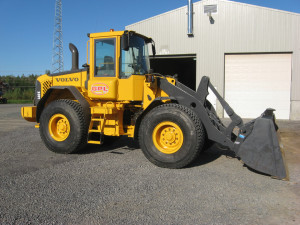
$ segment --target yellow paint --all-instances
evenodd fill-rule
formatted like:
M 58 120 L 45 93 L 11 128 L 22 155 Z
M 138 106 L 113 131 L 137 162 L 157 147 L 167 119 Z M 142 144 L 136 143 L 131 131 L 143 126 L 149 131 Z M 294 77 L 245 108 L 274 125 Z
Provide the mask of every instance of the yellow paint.
M 41 86 L 40 98 L 42 98 L 50 87 L 53 86 L 53 77 L 49 76 L 46 74 L 44 75 L 43 75 L 37 78 L 38 81 L 40 82 Z
M 54 140 L 59 142 L 63 141 L 67 139 L 70 133 L 71 127 L 70 128 L 70 123 L 66 116 L 65 116 L 62 114 L 56 114 L 52 116 L 49 121 L 48 127 L 50 135 Z
M 42 98 L 48 89 L 53 86 L 74 86 L 80 88 L 85 88 L 85 82 L 87 79 L 87 71 L 82 71 L 80 72 L 67 74 L 63 75 L 53 76 L 49 76 L 46 74 L 39 77 L 38 78 L 37 80 L 41 83 L 41 98 Z
M 30 122 L 36 122 L 36 106 L 32 106 L 28 107 L 22 107 L 21 110 L 21 114 L 24 119 Z
M 91 64 L 89 62 L 89 50 L 90 40 L 88 40 L 87 43 L 87 65 Z
M 145 109 L 158 97 L 169 97 L 164 91 L 157 87 L 157 80 L 155 79 L 153 83 L 151 82 L 144 82 L 143 100 L 143 108 Z M 166 79 L 174 85 L 175 85 L 175 79 L 169 78 Z M 162 102 L 166 102 L 170 100 L 165 100 Z
M 89 133 L 101 133 L 106 135 L 115 136 L 119 136 L 120 134 L 119 118 L 119 114 L 123 111 L 117 110 L 117 108 L 122 108 L 119 103 L 108 101 L 110 102 L 102 102 L 97 105 L 98 106 L 91 107 L 91 116 L 92 114 L 91 122 L 89 128 Z
M 178 125 L 173 122 L 169 121 L 165 121 L 158 124 L 155 128 L 152 135 L 153 142 L 156 148 L 161 152 L 165 154 L 173 154 L 180 150 L 182 146 L 184 137 L 181 129 Z
M 81 87 L 82 85 L 82 76 L 81 78 L 82 73 L 80 72 L 76 73 L 73 73 L 64 75 L 56 76 L 53 77 L 53 86 L 70 86 Z
M 126 79 L 119 79 L 118 94 L 118 100 L 121 101 L 127 101 L 125 100 L 132 101 L 142 101 L 143 99 L 143 93 L 145 76 L 137 75 L 133 75 Z
M 133 125 L 129 125 L 125 127 L 123 127 L 123 116 L 124 108 L 129 102 L 126 101 L 122 102 L 113 102 L 110 101 L 106 102 L 102 102 L 98 104 L 95 106 L 91 107 L 91 122 L 89 128 L 89 133 L 101 133 L 106 135 L 115 136 L 126 135 L 130 137 L 134 137 L 134 130 L 135 126 Z M 126 129 L 126 132 L 123 130 Z
M 92 39 L 96 38 L 97 39 L 102 38 L 106 38 L 114 36 L 122 36 L 124 33 L 124 31 L 115 31 L 111 32 L 107 32 L 93 33 L 92 33 L 88 36 Z
M 88 96 L 93 99 L 108 100 L 117 100 L 118 80 L 117 78 L 113 77 L 100 77 L 97 79 L 93 79 L 88 81 Z
M 129 125 L 131 126 L 127 126 L 127 133 L 123 135 L 127 135 L 129 137 L 133 138 L 134 137 L 134 133 L 135 127 L 134 125 Z
M 91 144 L 102 144 L 101 141 L 98 141 L 88 140 L 88 143 Z
M 156 97 L 157 92 L 158 90 L 157 85 L 157 81 L 156 78 L 154 83 L 150 83 L 145 81 L 143 85 L 144 86 L 143 99 L 143 108 L 146 109 Z
M 79 71 L 79 72 L 53 76 L 43 75 L 37 79 L 41 84 L 41 90 L 40 97 L 42 98 L 50 87 L 55 86 L 72 86 L 77 88 L 90 105 L 91 115 L 91 120 L 88 131 L 90 135 L 93 132 L 114 136 L 126 135 L 134 138 L 135 124 L 123 125 L 123 114 L 126 107 L 145 109 L 158 97 L 168 97 L 166 93 L 157 87 L 157 82 L 154 75 L 154 82 L 146 82 L 144 75 L 132 75 L 127 78 L 119 79 L 120 71 L 121 37 L 124 33 L 124 31 L 107 32 L 90 34 L 87 44 L 87 63 L 89 66 L 89 72 L 85 71 Z M 106 38 L 115 39 L 115 77 L 105 77 L 95 76 L 95 41 L 99 39 L 104 39 Z M 68 137 L 70 130 L 70 124 L 66 117 L 61 114 L 56 114 L 49 122 L 49 131 L 55 141 L 63 141 Z M 46 105 L 57 99 L 71 98 L 68 91 L 59 89 L 51 91 L 51 95 L 45 104 Z M 36 107 L 22 107 L 22 115 L 25 120 L 36 122 Z M 89 143 L 100 144 L 100 140 L 88 140 Z M 175 80 L 171 78 L 165 78 L 171 83 L 175 85 Z M 165 99 L 163 102 L 169 101 Z
M 170 77 L 166 77 L 167 81 L 172 84 L 175 85 L 176 80 L 175 79 Z

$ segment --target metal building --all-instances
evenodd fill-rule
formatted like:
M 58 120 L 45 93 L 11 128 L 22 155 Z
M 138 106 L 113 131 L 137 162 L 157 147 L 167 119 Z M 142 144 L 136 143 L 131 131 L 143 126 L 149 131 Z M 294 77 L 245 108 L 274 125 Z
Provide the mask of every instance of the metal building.
M 173 75 L 178 73 L 178 79 L 195 90 L 204 74 L 209 77 L 218 90 L 238 114 L 244 118 L 256 118 L 267 107 L 275 108 L 277 119 L 285 119 L 300 120 L 300 14 L 224 0 L 203 0 L 162 14 L 127 26 L 126 29 L 136 31 L 150 37 L 155 40 L 157 56 L 151 59 L 151 65 L 155 72 Z M 215 104 L 219 115 L 226 117 L 220 105 L 213 96 L 209 95 L 210 100 Z

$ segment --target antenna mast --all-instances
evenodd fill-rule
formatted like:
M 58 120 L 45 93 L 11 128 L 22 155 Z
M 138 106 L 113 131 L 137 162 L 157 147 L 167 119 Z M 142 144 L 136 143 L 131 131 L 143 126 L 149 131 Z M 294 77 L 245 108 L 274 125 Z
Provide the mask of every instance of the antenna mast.
M 56 0 L 55 7 L 55 19 L 54 26 L 53 41 L 53 45 L 52 64 L 52 73 L 62 72 L 64 70 L 63 53 L 63 46 L 62 27 L 62 1 L 60 0 Z

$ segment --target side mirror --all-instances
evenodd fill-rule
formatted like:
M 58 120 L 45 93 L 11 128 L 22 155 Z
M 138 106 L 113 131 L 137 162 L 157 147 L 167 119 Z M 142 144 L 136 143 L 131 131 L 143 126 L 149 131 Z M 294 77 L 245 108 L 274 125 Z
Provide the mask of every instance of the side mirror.
M 152 52 L 154 57 L 156 55 L 156 51 L 155 44 L 156 43 L 152 42 Z
M 124 32 L 124 33 L 121 38 L 122 49 L 126 51 L 130 50 L 129 49 L 129 34 L 128 32 Z

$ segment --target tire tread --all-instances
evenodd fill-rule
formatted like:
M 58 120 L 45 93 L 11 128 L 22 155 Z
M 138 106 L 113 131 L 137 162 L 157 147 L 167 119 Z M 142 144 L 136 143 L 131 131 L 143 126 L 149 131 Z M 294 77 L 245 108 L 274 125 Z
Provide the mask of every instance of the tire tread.
M 45 129 L 42 127 L 40 127 L 40 135 L 43 141 L 49 150 L 59 153 L 74 153 L 82 149 L 87 143 L 87 132 L 88 126 L 85 120 L 85 119 L 82 107 L 80 104 L 72 100 L 68 99 L 59 99 L 49 103 L 52 104 L 58 104 L 61 102 L 62 102 L 70 106 L 74 111 L 77 115 L 79 119 L 80 131 L 81 129 L 80 139 L 77 143 L 73 148 L 66 152 L 60 152 L 58 151 L 50 145 L 46 139 L 46 138 L 42 133 L 41 129 Z M 42 117 L 44 115 L 41 115 L 41 119 Z
M 175 165 L 171 166 L 162 162 L 158 163 L 154 163 L 157 165 L 161 167 L 174 168 L 176 169 L 184 167 L 188 165 L 194 161 L 199 155 L 202 150 L 203 150 L 206 134 L 200 119 L 198 117 L 192 110 L 185 106 L 174 103 L 168 103 L 166 104 L 160 105 L 156 107 L 149 112 L 150 113 L 154 111 L 160 111 L 161 109 L 168 108 L 175 108 L 187 114 L 189 117 L 193 122 L 195 126 L 195 130 L 197 138 L 196 139 L 196 147 L 194 147 L 198 150 L 191 152 L 194 154 L 189 156 L 189 159 Z M 143 140 L 144 125 L 143 121 L 142 121 L 139 133 L 139 140 Z M 150 159 L 151 162 L 156 161 L 151 159 Z M 142 146 L 142 144 L 139 145 Z M 146 157 L 149 159 L 147 156 Z

